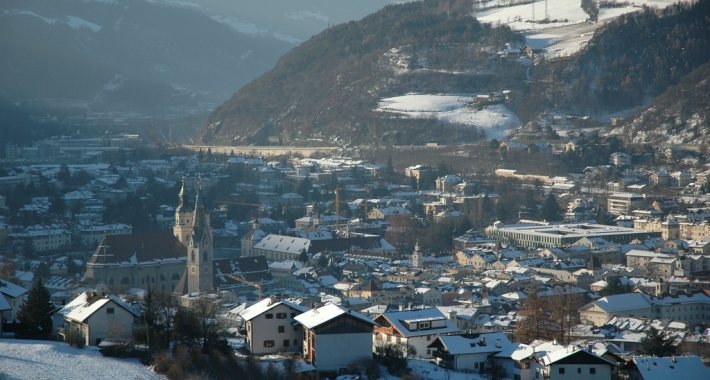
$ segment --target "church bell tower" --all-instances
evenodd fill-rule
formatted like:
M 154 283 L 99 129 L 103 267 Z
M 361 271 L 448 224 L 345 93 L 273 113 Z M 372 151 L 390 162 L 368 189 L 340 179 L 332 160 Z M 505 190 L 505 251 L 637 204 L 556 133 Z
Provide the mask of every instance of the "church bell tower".
M 202 195 L 202 182 L 200 178 L 199 182 L 195 207 L 192 217 L 190 232 L 187 237 L 187 250 L 188 254 L 187 265 L 187 287 L 188 293 L 201 292 L 208 292 L 212 291 L 214 287 L 213 258 L 213 230 L 210 225 L 210 220 L 204 205 L 204 199 Z

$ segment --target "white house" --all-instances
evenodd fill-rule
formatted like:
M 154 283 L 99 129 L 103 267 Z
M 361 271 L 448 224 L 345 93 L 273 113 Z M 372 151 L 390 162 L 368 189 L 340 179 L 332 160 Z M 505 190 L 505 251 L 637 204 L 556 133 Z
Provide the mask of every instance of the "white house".
M 282 350 L 296 352 L 300 351 L 300 346 L 302 342 L 302 335 L 300 327 L 294 323 L 296 316 L 305 312 L 310 309 L 282 300 L 278 300 L 274 297 L 269 297 L 255 304 L 239 313 L 245 324 L 246 346 L 253 355 L 264 355 L 276 353 Z
M 473 339 L 460 336 L 440 336 L 432 343 L 427 347 L 434 350 L 433 355 L 439 364 L 457 371 L 470 370 L 480 373 L 484 373 L 489 357 L 498 353 L 507 348 L 511 343 L 503 332 L 482 334 L 478 337 Z
M 568 347 L 540 355 L 536 354 L 536 360 L 532 362 L 532 372 L 534 378 L 542 378 L 552 380 L 562 380 L 566 379 L 583 380 L 611 379 L 615 363 L 575 346 L 566 346 Z
M 455 324 L 436 308 L 428 309 L 412 310 L 378 314 L 373 320 L 379 325 L 375 327 L 374 352 L 389 343 L 411 345 L 416 351 L 416 357 L 423 358 L 432 358 L 432 349 L 427 347 L 440 335 L 448 335 L 460 332 Z
M 102 296 L 95 293 L 84 292 L 57 312 L 63 316 L 65 321 L 64 327 L 59 333 L 66 338 L 71 331 L 77 331 L 81 333 L 85 345 L 97 345 L 107 338 L 132 338 L 134 324 L 141 315 L 140 311 L 126 303 L 115 295 Z
M 0 312 L 3 318 L 8 321 L 12 321 L 15 320 L 21 306 L 24 303 L 23 296 L 28 290 L 15 284 L 0 279 L 0 293 L 4 301 L 0 299 Z
M 364 357 L 372 357 L 373 329 L 375 322 L 363 315 L 335 304 L 329 304 L 322 307 L 308 311 L 295 317 L 296 321 L 303 326 L 303 352 L 304 358 L 310 361 L 318 371 L 339 371 L 347 368 L 349 363 L 356 359 Z

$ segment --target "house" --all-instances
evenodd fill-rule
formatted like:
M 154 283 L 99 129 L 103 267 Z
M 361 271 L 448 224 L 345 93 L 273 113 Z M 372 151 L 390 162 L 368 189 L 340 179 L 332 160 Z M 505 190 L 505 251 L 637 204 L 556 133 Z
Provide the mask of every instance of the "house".
M 446 175 L 441 177 L 437 178 L 436 183 L 436 189 L 443 192 L 453 192 L 456 185 L 463 182 L 463 180 L 460 176 L 454 175 Z
M 537 379 L 538 377 L 551 380 L 575 379 L 611 379 L 616 364 L 593 353 L 575 346 L 569 346 L 553 351 L 547 352 L 543 355 L 536 354 L 536 359 L 532 364 L 531 369 Z
M 484 373 L 489 357 L 499 353 L 511 344 L 505 334 L 501 332 L 496 333 L 482 334 L 475 338 L 468 338 L 461 336 L 440 336 L 432 343 L 427 347 L 433 349 L 433 355 L 440 366 L 458 371 L 468 370 L 480 373 Z
M 386 207 L 376 208 L 370 211 L 367 215 L 367 220 L 387 220 L 390 216 L 399 215 L 411 215 L 411 213 L 406 207 L 400 206 L 390 206 Z
M 631 166 L 631 156 L 627 154 L 620 152 L 616 152 L 611 154 L 611 156 L 610 160 L 613 165 L 617 167 Z
M 283 350 L 295 352 L 299 352 L 302 341 L 302 333 L 300 327 L 294 324 L 296 316 L 309 310 L 303 307 L 284 300 L 278 300 L 274 297 L 269 297 L 238 313 L 244 322 L 245 347 L 254 355 L 262 355 L 273 354 Z
M 507 346 L 500 352 L 495 355 L 494 358 L 498 363 L 502 365 L 506 372 L 506 377 L 517 379 L 525 379 L 527 380 L 532 378 L 531 369 L 531 361 L 534 360 L 534 347 L 519 342 L 515 342 Z
M 384 313 L 379 314 L 374 320 L 379 326 L 375 326 L 374 351 L 378 352 L 388 343 L 409 345 L 416 350 L 416 357 L 423 358 L 432 358 L 432 349 L 427 346 L 439 336 L 453 334 L 459 332 L 455 324 L 436 308 L 412 310 Z
M 28 291 L 28 290 L 20 286 L 4 280 L 0 280 L 0 293 L 2 296 L 0 300 L 0 311 L 2 319 L 9 321 L 14 321 L 21 306 L 24 302 L 23 297 Z
M 648 318 L 652 318 L 652 301 L 649 296 L 641 293 L 628 293 L 608 296 L 592 302 L 580 308 L 580 315 L 582 323 L 592 324 L 597 326 L 601 326 L 614 316 Z
M 706 367 L 698 356 L 658 357 L 636 356 L 626 365 L 629 368 L 628 375 L 629 380 L 655 380 L 678 379 L 710 379 L 710 368 Z
M 373 327 L 377 324 L 364 315 L 334 304 L 328 304 L 322 307 L 310 310 L 295 317 L 295 321 L 303 327 L 303 357 L 316 367 L 316 371 L 341 371 L 347 368 L 349 363 L 359 358 L 372 356 L 373 332 Z
M 132 339 L 134 326 L 141 316 L 140 310 L 129 305 L 115 295 L 102 296 L 92 292 L 84 292 L 59 310 L 58 314 L 64 317 L 64 326 L 59 332 L 66 340 L 69 333 L 76 332 L 80 334 L 85 345 L 97 345 L 107 338 Z

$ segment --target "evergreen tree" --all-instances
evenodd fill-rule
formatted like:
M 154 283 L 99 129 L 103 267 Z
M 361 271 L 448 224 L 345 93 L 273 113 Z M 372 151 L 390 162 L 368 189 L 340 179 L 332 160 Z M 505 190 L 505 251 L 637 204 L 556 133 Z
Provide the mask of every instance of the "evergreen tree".
M 602 296 L 607 296 L 611 295 L 622 294 L 631 292 L 628 286 L 622 286 L 620 279 L 617 277 L 609 277 L 606 282 L 608 284 L 598 293 Z
M 653 327 L 650 327 L 645 338 L 641 340 L 641 347 L 639 351 L 642 354 L 662 357 L 676 355 L 679 351 L 678 347 L 673 344 L 675 339 L 673 336 L 662 333 Z
M 552 221 L 559 221 L 560 208 L 554 196 L 551 192 L 546 198 L 540 211 L 540 216 L 545 220 L 549 222 Z
M 29 339 L 47 339 L 52 333 L 52 329 L 53 325 L 51 315 L 55 308 L 50 299 L 50 293 L 39 278 L 35 283 L 28 295 L 27 301 L 21 306 L 17 316 L 20 326 L 17 332 L 18 338 Z

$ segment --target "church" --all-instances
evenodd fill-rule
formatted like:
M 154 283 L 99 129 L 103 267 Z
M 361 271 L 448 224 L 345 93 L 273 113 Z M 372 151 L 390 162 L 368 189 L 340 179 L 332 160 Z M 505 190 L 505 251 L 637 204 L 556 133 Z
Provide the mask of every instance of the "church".
M 176 295 L 182 295 L 214 291 L 213 254 L 213 230 L 210 224 L 209 215 L 204 205 L 204 198 L 202 194 L 202 184 L 200 179 L 198 186 L 195 207 L 191 212 L 186 206 L 184 183 L 179 196 L 179 204 L 175 211 L 176 222 L 174 226 L 174 234 L 187 249 L 187 265 L 178 283 L 173 292 Z
M 176 297 L 198 293 L 208 293 L 227 290 L 238 294 L 254 292 L 254 287 L 230 278 L 229 275 L 237 275 L 246 280 L 262 284 L 264 290 L 273 287 L 273 281 L 265 257 L 213 259 L 213 230 L 210 224 L 210 217 L 204 203 L 201 180 L 197 185 L 197 191 L 194 208 L 190 207 L 184 181 L 183 182 L 176 211 L 173 231 L 166 231 L 106 236 L 87 263 L 87 272 L 81 282 L 86 285 L 100 286 L 105 285 L 115 292 L 131 288 L 149 288 L 170 292 Z
M 194 210 L 187 208 L 187 197 L 184 180 L 175 215 L 175 223 L 172 233 L 168 231 L 151 232 L 126 235 L 106 235 L 87 263 L 87 271 L 81 282 L 87 285 L 105 285 L 115 291 L 125 288 L 151 288 L 182 295 L 197 292 L 208 292 L 213 290 L 214 279 L 212 253 L 212 229 L 210 225 L 209 216 L 204 206 L 201 184 L 198 184 L 197 195 Z

